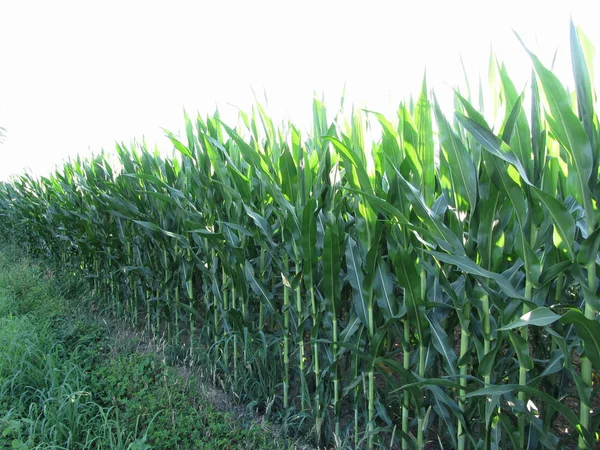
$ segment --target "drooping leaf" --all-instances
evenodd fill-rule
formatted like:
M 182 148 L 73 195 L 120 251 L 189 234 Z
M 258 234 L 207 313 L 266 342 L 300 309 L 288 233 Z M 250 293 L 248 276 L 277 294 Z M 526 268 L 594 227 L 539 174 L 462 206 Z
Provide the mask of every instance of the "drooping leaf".
M 465 256 L 459 256 L 447 254 L 435 251 L 426 251 L 440 261 L 450 264 L 452 264 L 464 271 L 473 275 L 480 276 L 494 280 L 499 286 L 509 297 L 521 299 L 523 298 L 522 294 L 519 294 L 507 279 L 503 275 L 484 269 Z
M 552 324 L 562 317 L 560 315 L 556 314 L 546 307 L 540 307 L 526 313 L 518 319 L 499 329 L 500 330 L 510 330 L 527 326 L 544 326 Z
M 255 273 L 254 268 L 250 262 L 246 260 L 244 267 L 244 271 L 246 278 L 251 288 L 254 292 L 264 304 L 268 312 L 275 312 L 275 308 L 273 302 L 273 295 L 262 282 L 257 279 Z
M 447 374 L 453 376 L 458 376 L 457 355 L 450 343 L 447 333 L 437 321 L 433 320 L 426 315 L 426 317 L 431 327 L 431 333 L 434 347 L 440 355 Z
M 523 181 L 529 185 L 533 194 L 545 205 L 551 215 L 558 234 L 561 238 L 557 244 L 567 255 L 572 261 L 574 257 L 573 250 L 573 246 L 575 230 L 575 223 L 573 218 L 569 212 L 562 203 L 552 196 L 538 188 L 530 182 L 526 172 L 520 162 L 513 153 L 511 153 L 510 148 L 488 130 L 466 117 L 459 115 L 458 117 L 461 122 L 473 135 L 478 142 L 487 150 L 495 156 L 513 165 L 519 173 Z M 505 186 L 510 182 L 502 171 L 497 172 L 502 179 Z M 516 218 L 519 220 L 524 213 L 523 207 L 520 207 L 518 213 L 521 217 Z M 516 196 L 512 195 L 513 204 L 517 205 L 516 200 Z M 507 187 L 505 192 L 512 193 L 512 190 Z
M 508 335 L 519 362 L 519 366 L 527 370 L 527 371 L 532 370 L 534 366 L 534 362 L 529 353 L 529 345 L 528 341 L 519 334 L 513 332 L 509 332 Z
M 583 342 L 585 355 L 590 361 L 596 370 L 600 370 L 600 323 L 599 321 L 587 318 L 580 310 L 570 310 L 561 317 L 561 322 L 573 325 L 577 334 Z

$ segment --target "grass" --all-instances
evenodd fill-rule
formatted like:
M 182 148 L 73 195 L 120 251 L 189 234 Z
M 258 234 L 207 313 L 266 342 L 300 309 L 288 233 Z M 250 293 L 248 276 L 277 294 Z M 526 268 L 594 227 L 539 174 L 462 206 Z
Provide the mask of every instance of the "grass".
M 262 426 L 249 420 L 240 421 L 230 413 L 217 410 L 202 392 L 198 377 L 189 371 L 168 365 L 166 361 L 167 351 L 156 352 L 156 346 L 140 335 L 116 323 L 82 312 L 88 301 L 80 282 L 46 266 L 22 257 L 16 250 L 3 247 L 0 251 L 0 390 L 0 448 L 27 449 L 207 449 L 288 449 L 296 446 L 279 438 Z

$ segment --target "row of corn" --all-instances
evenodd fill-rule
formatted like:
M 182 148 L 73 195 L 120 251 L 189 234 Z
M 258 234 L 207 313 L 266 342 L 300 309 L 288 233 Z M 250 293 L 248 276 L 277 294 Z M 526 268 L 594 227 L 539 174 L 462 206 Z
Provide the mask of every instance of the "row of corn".
M 548 68 L 530 53 L 534 71 L 530 87 L 519 93 L 502 65 L 492 64 L 498 108 L 493 128 L 471 103 L 469 92 L 456 93 L 455 114 L 447 118 L 424 82 L 418 101 L 400 107 L 391 119 L 367 110 L 328 119 L 324 104 L 315 100 L 313 128 L 308 137 L 290 123 L 277 127 L 259 104 L 232 129 L 217 115 L 185 121 L 185 135 L 168 134 L 176 151 L 168 158 L 139 144 L 117 146 L 116 158 L 107 154 L 71 161 L 47 177 L 18 176 L 0 186 L 0 223 L 4 238 L 58 261 L 87 278 L 108 309 L 194 355 L 209 355 L 224 386 L 293 430 L 306 432 L 320 445 L 357 448 L 454 448 L 458 449 L 557 448 L 574 441 L 582 450 L 598 443 L 598 387 L 593 376 L 600 367 L 600 332 L 597 264 L 600 242 L 599 125 L 594 109 L 594 92 L 578 32 L 571 26 L 571 49 L 576 90 L 571 96 Z M 365 138 L 378 129 L 377 139 Z

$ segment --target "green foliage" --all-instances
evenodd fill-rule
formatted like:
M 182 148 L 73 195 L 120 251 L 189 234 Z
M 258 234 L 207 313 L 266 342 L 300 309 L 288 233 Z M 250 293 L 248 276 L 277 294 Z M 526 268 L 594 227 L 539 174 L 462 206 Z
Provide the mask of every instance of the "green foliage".
M 593 86 L 579 33 L 572 25 L 571 33 L 576 92 L 571 96 L 549 68 L 530 53 L 534 70 L 531 90 L 519 95 L 505 68 L 492 59 L 491 70 L 498 75 L 499 127 L 494 127 L 457 91 L 455 120 L 447 119 L 424 82 L 416 105 L 401 105 L 394 121 L 375 113 L 354 111 L 346 122 L 342 113 L 330 122 L 323 102 L 313 102 L 314 134 L 305 136 L 291 124 L 276 128 L 260 104 L 234 128 L 222 123 L 218 114 L 192 121 L 185 115 L 185 137 L 167 134 L 175 149 L 168 158 L 139 144 L 117 146 L 117 162 L 107 153 L 72 161 L 48 177 L 21 176 L 0 186 L 0 222 L 5 238 L 19 243 L 30 254 L 44 256 L 88 281 L 100 307 L 169 342 L 187 362 L 205 362 L 213 380 L 283 423 L 286 429 L 309 430 L 317 444 L 422 448 L 431 440 L 449 448 L 558 448 L 576 443 L 586 449 L 598 442 L 598 385 L 592 381 L 600 363 L 598 337 L 599 160 L 599 129 Z M 160 390 L 167 374 L 149 358 L 117 360 L 102 370 L 109 384 L 101 400 L 123 414 L 130 404 L 150 435 L 152 418 L 169 430 L 165 403 L 145 394 L 147 385 Z M 115 381 L 126 365 L 139 373 L 119 389 Z M 371 142 L 365 130 L 379 127 L 382 135 Z
M 246 421 L 235 421 L 229 414 L 216 411 L 201 393 L 195 377 L 184 380 L 176 370 L 154 355 L 129 352 L 114 356 L 108 349 L 116 346 L 107 332 L 107 327 L 88 315 L 68 313 L 82 298 L 73 298 L 71 302 L 56 294 L 71 282 L 68 275 L 60 274 L 46 277 L 49 266 L 22 259 L 18 252 L 4 247 L 0 253 L 0 417 L 0 447 L 24 450 L 41 448 L 122 449 L 132 450 L 194 448 L 216 449 L 269 448 L 290 448 L 287 444 Z
M 251 441 L 256 448 L 270 448 L 273 444 L 268 435 L 236 423 L 233 418 L 223 413 L 213 411 L 205 399 L 197 396 L 195 389 L 189 384 L 193 379 L 184 383 L 176 373 L 176 369 L 169 367 L 152 355 L 146 354 L 131 354 L 109 360 L 91 374 L 90 381 L 90 389 L 99 405 L 112 408 L 121 423 L 134 424 L 139 428 L 145 429 L 146 442 L 153 448 L 175 449 L 200 448 L 246 448 Z

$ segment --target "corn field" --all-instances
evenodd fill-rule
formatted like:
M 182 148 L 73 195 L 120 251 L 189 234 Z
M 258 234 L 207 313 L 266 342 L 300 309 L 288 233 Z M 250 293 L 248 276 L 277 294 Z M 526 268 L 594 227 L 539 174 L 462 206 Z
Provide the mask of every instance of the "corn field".
M 313 103 L 313 128 L 308 134 L 287 122 L 278 127 L 259 104 L 232 129 L 218 115 L 185 120 L 185 135 L 167 134 L 176 151 L 168 158 L 142 144 L 117 145 L 115 158 L 107 153 L 72 160 L 47 177 L 18 176 L 0 186 L 0 221 L 3 237 L 34 254 L 50 257 L 89 281 L 103 307 L 183 349 L 191 358 L 209 355 L 223 386 L 288 428 L 307 434 L 319 445 L 346 448 L 458 449 L 593 448 L 598 442 L 600 407 L 597 378 L 600 367 L 600 338 L 598 276 L 600 237 L 600 133 L 586 47 L 572 24 L 571 45 L 575 92 L 569 94 L 551 70 L 530 53 L 534 74 L 524 93 L 517 90 L 504 66 L 493 61 L 495 116 L 486 118 L 469 92 L 455 93 L 455 116 L 446 117 L 424 81 L 418 100 L 401 105 L 392 119 L 368 110 L 330 116 L 320 100 Z M 365 138 L 378 129 L 378 139 Z

